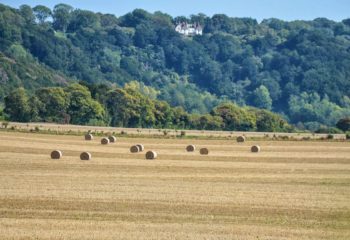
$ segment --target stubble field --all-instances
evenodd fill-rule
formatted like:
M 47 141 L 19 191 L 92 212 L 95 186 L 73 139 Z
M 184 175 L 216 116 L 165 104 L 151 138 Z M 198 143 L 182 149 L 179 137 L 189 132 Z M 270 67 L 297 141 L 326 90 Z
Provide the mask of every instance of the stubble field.
M 350 142 L 302 141 L 248 141 L 240 145 L 233 140 L 207 140 L 136 138 L 118 138 L 117 143 L 104 146 L 99 143 L 99 137 L 92 141 L 84 141 L 82 136 L 62 136 L 21 133 L 0 132 L 0 239 L 272 239 L 350 239 Z M 143 143 L 146 149 L 158 151 L 158 159 L 152 161 L 144 159 L 144 153 L 130 154 L 129 147 L 136 143 Z M 184 148 L 189 144 L 210 148 L 209 156 L 202 156 L 197 152 L 187 153 Z M 62 150 L 64 157 L 59 160 L 50 160 L 50 152 L 56 149 Z M 78 156 L 84 150 L 92 153 L 92 161 L 81 161 Z M 262 147 L 262 153 L 250 153 L 250 146 L 257 143 Z

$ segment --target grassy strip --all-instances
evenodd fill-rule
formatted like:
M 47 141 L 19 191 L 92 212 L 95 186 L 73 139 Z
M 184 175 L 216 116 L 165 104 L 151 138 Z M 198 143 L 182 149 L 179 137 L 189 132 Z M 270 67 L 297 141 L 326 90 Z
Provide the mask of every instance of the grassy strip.
M 119 137 L 134 138 L 142 138 L 165 139 L 187 139 L 210 140 L 236 140 L 236 137 L 232 136 L 196 136 L 183 134 L 181 133 L 186 131 L 177 131 L 180 133 L 175 135 L 165 130 L 160 130 L 163 131 L 163 135 L 159 134 L 153 134 L 137 133 L 139 134 L 128 133 L 124 130 L 120 132 L 91 131 L 94 136 L 103 137 L 107 135 L 111 135 Z M 56 135 L 79 136 L 83 136 L 87 132 L 77 130 L 79 131 L 74 130 L 62 131 L 47 129 L 40 129 L 38 126 L 32 129 L 28 129 L 18 128 L 14 126 L 8 128 L 0 128 L 0 131 L 5 132 L 33 133 L 41 134 Z M 342 142 L 350 140 L 334 139 L 332 134 L 330 134 L 324 138 L 314 139 L 310 137 L 304 137 L 300 139 L 289 136 L 273 136 L 273 133 L 269 133 L 264 136 L 260 137 L 249 137 L 248 136 L 249 140 L 258 141 L 317 141 L 323 141 Z M 272 137 L 269 136 L 272 135 Z

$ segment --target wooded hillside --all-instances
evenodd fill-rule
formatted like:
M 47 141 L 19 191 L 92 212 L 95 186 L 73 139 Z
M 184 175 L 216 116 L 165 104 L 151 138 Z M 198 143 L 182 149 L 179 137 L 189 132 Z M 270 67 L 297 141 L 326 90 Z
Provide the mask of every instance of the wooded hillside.
M 311 21 L 299 21 L 287 22 L 276 19 L 268 19 L 261 22 L 248 18 L 233 18 L 220 14 L 209 17 L 202 15 L 193 15 L 189 18 L 181 17 L 174 18 L 164 13 L 156 12 L 152 14 L 140 9 L 120 17 L 77 9 L 65 4 L 60 4 L 51 9 L 40 5 L 33 8 L 23 5 L 18 10 L 0 4 L 0 80 L 2 84 L 0 91 L 1 98 L 5 97 L 9 91 L 22 86 L 32 94 L 37 87 L 58 86 L 65 86 L 68 82 L 81 80 L 89 84 L 104 84 L 121 87 L 134 80 L 141 83 L 140 91 L 152 99 L 164 100 L 172 106 L 182 106 L 187 112 L 204 114 L 208 113 L 220 103 L 231 101 L 241 106 L 247 105 L 280 113 L 289 121 L 301 128 L 305 127 L 312 130 L 318 129 L 321 123 L 332 127 L 341 117 L 350 116 L 350 18 L 338 23 L 322 18 Z M 200 36 L 186 37 L 174 31 L 177 22 L 198 23 L 202 25 L 204 34 Z

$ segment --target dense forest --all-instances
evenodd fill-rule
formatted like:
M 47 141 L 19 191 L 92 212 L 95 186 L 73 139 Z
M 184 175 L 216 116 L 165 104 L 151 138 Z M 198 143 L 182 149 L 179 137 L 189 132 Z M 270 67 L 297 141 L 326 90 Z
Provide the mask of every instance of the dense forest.
M 192 116 L 218 117 L 214 110 L 225 105 L 249 112 L 253 111 L 248 106 L 274 111 L 299 128 L 314 130 L 319 129 L 321 125 L 334 126 L 339 119 L 350 115 L 350 18 L 338 23 L 321 17 L 312 21 L 297 21 L 287 22 L 276 19 L 266 19 L 260 23 L 250 18 L 234 18 L 219 14 L 209 17 L 202 14 L 174 18 L 162 12 L 149 13 L 140 9 L 119 17 L 74 8 L 65 4 L 58 4 L 52 9 L 40 5 L 33 7 L 22 5 L 18 10 L 0 4 L 0 96 L 4 105 L 7 94 L 14 89 L 23 87 L 26 94 L 40 99 L 39 87 L 54 87 L 68 95 L 70 83 L 80 81 L 88 86 L 97 86 L 102 83 L 107 88 L 105 94 L 112 89 L 124 89 L 136 84 L 139 92 L 153 103 L 169 103 L 169 109 L 183 109 Z M 185 37 L 175 31 L 175 25 L 180 22 L 196 23 L 203 26 L 204 34 L 191 37 Z M 96 117 L 88 118 L 108 124 L 126 124 L 112 119 L 113 111 L 109 113 L 108 120 L 97 116 L 109 111 L 105 101 L 95 96 L 90 88 L 91 100 L 101 104 L 101 112 L 96 112 Z M 149 123 L 140 120 L 139 125 L 145 126 Z M 231 126 L 224 129 L 243 129 Z M 35 116 L 43 119 L 46 114 Z M 165 122 L 154 125 L 166 126 Z M 195 125 L 191 123 L 186 127 L 191 128 Z M 259 129 L 256 125 L 248 129 Z M 128 127 L 136 124 L 128 122 Z

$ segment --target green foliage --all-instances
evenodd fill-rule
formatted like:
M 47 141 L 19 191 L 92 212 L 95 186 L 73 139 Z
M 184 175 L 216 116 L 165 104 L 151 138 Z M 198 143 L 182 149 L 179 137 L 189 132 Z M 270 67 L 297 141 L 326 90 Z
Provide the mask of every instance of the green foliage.
M 94 12 L 83 10 L 78 9 L 74 11 L 73 11 L 71 15 L 68 27 L 68 31 L 71 32 L 75 32 L 81 29 L 86 28 L 95 28 L 99 27 L 100 23 L 100 19 L 98 15 L 93 13 Z
M 320 133 L 335 134 L 339 134 L 343 133 L 342 131 L 336 128 L 332 127 L 322 127 L 316 131 L 316 133 Z
M 46 19 L 52 15 L 52 13 L 51 9 L 45 6 L 41 5 L 38 5 L 34 7 L 33 10 L 34 13 L 39 22 L 39 23 L 43 24 L 46 20 Z
M 350 108 L 343 108 L 339 106 L 334 103 L 330 102 L 328 97 L 321 98 L 317 93 L 313 93 L 309 94 L 304 92 L 299 96 L 292 95 L 289 101 L 289 114 L 293 122 L 320 122 L 325 124 L 329 126 L 334 126 L 340 117 L 350 115 Z
M 14 121 L 23 122 L 27 122 L 31 120 L 30 117 L 30 111 L 29 100 L 26 92 L 24 88 L 18 88 L 10 93 L 6 98 L 5 96 L 5 105 L 4 112 L 9 115 L 11 120 Z
M 254 90 L 253 95 L 254 100 L 254 105 L 258 107 L 259 108 L 271 110 L 272 104 L 272 100 L 270 96 L 269 90 L 263 85 L 260 86 L 260 87 Z
M 137 114 L 142 108 L 131 109 L 126 118 L 110 114 L 111 104 L 103 114 L 100 110 L 97 122 L 102 121 L 114 124 L 130 124 L 136 126 L 154 125 L 153 121 L 162 126 L 172 126 L 184 121 L 178 119 L 174 120 L 170 108 L 179 107 L 188 112 L 203 115 L 202 122 L 213 128 L 220 126 L 224 128 L 255 129 L 278 129 L 278 126 L 269 126 L 255 118 L 252 111 L 232 113 L 233 117 L 207 114 L 215 107 L 222 103 L 231 101 L 241 106 L 252 106 L 274 111 L 283 115 L 292 123 L 314 130 L 323 125 L 334 126 L 339 119 L 349 116 L 350 108 L 350 82 L 348 81 L 350 60 L 350 26 L 348 18 L 340 23 L 321 18 L 310 21 L 299 21 L 287 22 L 276 19 L 265 19 L 260 23 L 250 18 L 234 18 L 221 14 L 216 14 L 211 17 L 201 14 L 174 18 L 161 12 L 149 13 L 140 8 L 118 18 L 110 14 L 103 14 L 74 8 L 66 4 L 58 4 L 52 10 L 42 5 L 33 8 L 23 4 L 18 10 L 0 4 L 0 101 L 11 91 L 20 87 L 27 89 L 29 94 L 42 87 L 64 87 L 74 78 L 93 85 L 95 89 L 88 87 L 93 98 L 104 106 L 108 92 L 98 89 L 95 84 L 102 84 L 106 86 L 124 86 L 135 80 L 139 82 L 139 87 L 132 83 L 132 88 L 154 99 L 169 102 L 168 106 L 156 102 L 154 117 L 151 113 L 153 108 L 144 108 L 141 115 Z M 201 24 L 204 28 L 203 36 L 183 37 L 174 30 L 174 24 L 184 21 Z M 139 100 L 128 92 L 122 99 L 129 104 L 137 104 Z M 38 109 L 32 109 L 31 118 L 40 120 L 40 116 L 49 121 Z M 235 119 L 235 114 L 243 114 L 241 118 L 247 120 L 246 126 Z M 86 109 L 97 108 L 92 101 L 87 101 Z M 211 119 L 209 115 L 223 118 L 221 126 L 219 119 Z M 79 116 L 78 121 L 87 122 L 86 117 Z M 261 118 L 274 119 L 270 115 Z M 157 113 L 161 108 L 165 113 Z M 147 120 L 143 119 L 142 114 L 147 116 Z M 33 98 L 33 102 L 41 100 Z M 194 122 L 200 121 L 194 117 Z
M 57 122 L 61 123 L 66 121 L 68 115 L 72 124 L 79 124 L 101 126 L 132 127 L 155 128 L 171 128 L 217 130 L 240 130 L 251 131 L 255 130 L 262 131 L 289 131 L 290 127 L 281 117 L 266 110 L 259 110 L 247 108 L 241 108 L 234 104 L 230 103 L 223 103 L 213 109 L 210 114 L 190 114 L 186 112 L 180 107 L 172 108 L 168 103 L 147 97 L 140 92 L 138 84 L 127 84 L 124 89 L 91 84 L 86 86 L 77 83 L 73 83 L 64 88 L 56 87 L 39 89 L 29 98 L 24 89 L 20 88 L 12 92 L 5 99 L 5 111 L 10 121 L 34 121 Z M 102 88 L 105 93 L 103 97 L 98 93 Z
M 32 8 L 28 5 L 24 4 L 19 7 L 20 13 L 23 18 L 26 22 L 26 23 L 31 24 L 34 22 L 35 18 L 35 16 L 34 16 Z
M 191 124 L 195 129 L 208 130 L 218 130 L 222 129 L 223 125 L 224 125 L 223 120 L 221 116 L 213 116 L 209 114 L 201 115 L 193 114 L 190 119 L 191 123 Z
M 111 91 L 107 93 L 106 102 L 106 107 L 111 118 L 110 126 L 120 126 L 125 127 L 127 126 L 129 121 L 133 121 L 133 124 L 137 123 L 138 121 L 134 119 L 138 119 L 138 114 L 136 110 L 137 106 L 136 107 L 135 99 L 124 90 L 120 89 L 116 89 Z
M 65 32 L 70 22 L 71 18 L 71 14 L 73 10 L 73 7 L 69 5 L 65 4 L 59 4 L 55 6 L 54 5 L 53 14 L 53 27 L 57 30 L 59 30 Z
M 125 84 L 124 88 L 126 89 L 130 89 L 130 90 L 139 92 L 148 97 L 151 99 L 155 100 L 160 93 L 160 92 L 155 89 L 151 87 L 147 86 L 141 82 L 141 83 L 136 81 L 132 81 L 126 84 Z
M 43 121 L 50 122 L 59 122 L 62 118 L 62 114 L 66 112 L 68 107 L 68 102 L 67 95 L 62 88 L 56 87 L 58 88 L 43 88 L 36 91 L 35 95 L 37 102 L 32 109 L 35 109 L 35 106 L 38 110 L 38 113 L 41 117 Z M 34 99 L 31 101 L 36 102 L 36 100 Z
M 120 67 L 132 75 L 136 77 L 140 77 L 140 67 L 139 63 L 135 58 L 129 57 L 125 57 L 121 59 L 120 63 Z
M 237 105 L 230 103 L 224 103 L 213 109 L 212 114 L 214 116 L 218 116 L 222 118 L 223 122 L 223 129 L 226 130 L 236 130 L 243 131 L 256 130 L 256 118 L 255 114 L 252 113 L 243 108 L 238 107 Z
M 39 88 L 43 87 L 63 85 L 67 84 L 71 80 L 67 77 L 57 73 L 46 67 L 38 63 L 27 53 L 22 51 L 23 47 L 22 46 L 18 47 L 15 45 L 8 50 L 9 51 L 13 48 L 17 50 L 10 53 L 17 56 L 16 58 L 12 55 L 8 57 L 0 53 L 0 101 L 11 91 L 19 87 L 24 87 L 32 92 Z
M 65 90 L 69 104 L 67 109 L 67 113 L 71 116 L 71 122 L 74 124 L 87 124 L 93 122 L 97 122 L 103 120 L 105 113 L 104 109 L 100 103 L 96 100 L 92 99 L 90 91 L 85 87 L 81 85 L 77 84 L 72 84 L 65 88 Z
M 350 131 L 350 117 L 346 117 L 348 118 L 343 118 L 338 121 L 336 125 L 337 128 L 345 132 Z
M 252 110 L 255 114 L 256 116 L 256 121 L 257 131 L 264 132 L 285 132 L 285 131 L 289 132 L 293 131 L 293 128 L 284 120 L 278 115 L 270 112 L 266 110 L 254 110 L 256 109 Z
M 24 49 L 22 45 L 16 44 L 12 44 L 8 50 L 7 53 L 15 59 L 20 60 L 26 60 L 28 58 L 28 54 L 26 50 Z
M 347 131 L 346 134 L 346 139 L 348 139 L 349 141 L 350 137 L 350 131 Z
M 0 121 L 4 121 L 5 120 L 5 116 L 3 108 L 0 106 Z

